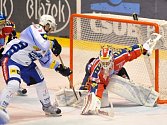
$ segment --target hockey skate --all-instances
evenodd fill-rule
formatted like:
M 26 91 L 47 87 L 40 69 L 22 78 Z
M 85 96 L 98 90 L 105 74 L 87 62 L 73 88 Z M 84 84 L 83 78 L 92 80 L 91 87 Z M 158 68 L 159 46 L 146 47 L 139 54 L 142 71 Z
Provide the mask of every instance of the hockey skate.
M 23 88 L 19 88 L 19 90 L 17 92 L 17 96 L 27 96 L 27 90 Z
M 48 107 L 44 107 L 43 105 L 43 108 L 42 108 L 45 113 L 46 116 L 52 116 L 56 117 L 63 116 L 59 113 L 61 113 L 61 111 L 58 107 L 57 109 L 57 106 L 53 106 L 51 105 Z
M 0 108 L 0 125 L 7 124 L 9 121 L 9 116 L 6 111 L 6 110 L 1 107 Z

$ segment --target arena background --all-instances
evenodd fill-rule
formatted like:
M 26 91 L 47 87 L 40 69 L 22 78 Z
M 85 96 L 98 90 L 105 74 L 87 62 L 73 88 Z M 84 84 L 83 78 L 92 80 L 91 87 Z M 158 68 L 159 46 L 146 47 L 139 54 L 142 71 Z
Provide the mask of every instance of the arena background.
M 167 16 L 166 11 L 167 1 L 165 0 L 134 0 L 121 0 L 0 0 L 0 11 L 4 13 L 9 18 L 15 22 L 17 32 L 23 31 L 22 30 L 33 22 L 35 23 L 38 22 L 38 18 L 43 14 L 50 14 L 54 16 L 58 25 L 58 28 L 56 33 L 52 34 L 53 36 L 62 37 L 69 37 L 69 19 L 71 14 L 76 13 L 90 13 L 94 12 L 101 13 L 109 13 L 123 15 L 132 15 L 132 13 L 136 13 L 140 16 L 138 17 L 153 18 L 167 20 Z
M 53 15 L 56 19 L 58 25 L 58 29 L 56 33 L 52 34 L 52 38 L 55 36 L 61 44 L 63 46 L 69 46 L 69 20 L 70 14 L 75 13 L 90 13 L 94 12 L 101 13 L 109 13 L 123 15 L 131 15 L 135 12 L 140 16 L 138 17 L 153 18 L 167 20 L 166 8 L 167 4 L 167 0 L 134 0 L 115 0 L 0 0 L 0 10 L 12 20 L 16 23 L 17 36 L 24 29 L 28 26 L 33 23 L 37 23 L 40 15 L 45 14 L 49 14 Z M 62 111 L 62 117 L 46 117 L 41 109 L 41 106 L 36 95 L 35 87 L 27 87 L 23 82 L 22 86 L 28 90 L 28 96 L 17 96 L 13 101 L 7 110 L 10 116 L 10 121 L 9 125 L 54 125 L 52 124 L 61 125 L 73 125 L 75 122 L 75 125 L 90 125 L 94 124 L 99 125 L 137 125 L 156 125 L 160 123 L 162 125 L 166 125 L 167 109 L 167 105 L 158 105 L 158 107 L 151 108 L 137 105 L 115 95 L 111 96 L 114 108 L 115 116 L 114 118 L 106 118 L 102 116 L 94 115 L 90 116 L 86 116 L 80 115 L 81 109 L 70 107 L 61 107 Z M 49 70 L 41 67 L 39 67 L 44 75 L 50 93 L 52 102 L 54 102 L 55 98 L 55 94 L 56 90 L 69 86 L 69 82 L 67 78 L 65 78 L 53 70 Z M 69 65 L 69 47 L 64 47 L 61 55 L 65 64 L 65 65 Z M 1 66 L 0 68 L 0 84 L 1 82 L 0 91 L 6 85 L 2 76 Z M 79 60 L 77 63 L 81 66 L 82 60 Z M 80 73 L 78 77 L 82 78 Z M 142 67 L 137 67 L 140 68 L 142 71 Z

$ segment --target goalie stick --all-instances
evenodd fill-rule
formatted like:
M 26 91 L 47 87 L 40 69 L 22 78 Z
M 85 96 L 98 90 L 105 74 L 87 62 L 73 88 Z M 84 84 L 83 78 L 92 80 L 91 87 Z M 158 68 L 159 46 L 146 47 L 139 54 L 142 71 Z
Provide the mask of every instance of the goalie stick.
M 108 109 L 104 111 L 105 110 L 100 109 L 96 111 L 96 115 L 107 118 L 109 118 L 109 119 L 114 117 L 114 113 L 112 109 Z M 84 115 L 93 115 L 91 114 L 81 114 Z
M 78 97 L 75 90 L 73 86 L 71 86 L 73 91 L 74 94 L 77 100 L 78 100 Z M 60 55 L 59 54 L 59 59 L 61 63 L 63 66 L 64 68 L 64 64 L 62 59 Z M 69 81 L 70 85 L 71 85 L 71 81 L 69 77 L 67 77 Z
M 154 72 L 152 67 L 150 58 L 148 56 L 144 56 L 144 61 L 146 65 L 147 70 L 149 75 L 150 80 L 153 87 L 155 86 L 155 81 Z M 139 43 L 142 43 L 142 36 L 139 36 L 142 35 L 141 31 L 143 30 L 141 28 L 136 26 L 136 30 L 140 32 L 137 34 L 139 34 L 138 40 L 139 38 Z M 138 15 L 135 13 L 132 14 L 133 20 L 134 20 L 138 21 L 139 19 L 138 20 Z
M 97 112 L 98 114 L 97 115 L 108 118 L 113 118 L 114 117 L 114 113 L 113 110 L 109 109 L 108 111 L 98 110 Z

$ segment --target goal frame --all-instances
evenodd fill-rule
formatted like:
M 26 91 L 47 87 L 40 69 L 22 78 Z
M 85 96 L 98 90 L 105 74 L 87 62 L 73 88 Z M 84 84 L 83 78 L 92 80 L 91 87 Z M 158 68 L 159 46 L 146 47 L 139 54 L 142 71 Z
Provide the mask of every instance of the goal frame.
M 73 35 L 74 31 L 73 27 L 74 19 L 75 17 L 91 19 L 104 20 L 119 22 L 128 23 L 136 24 L 145 25 L 153 26 L 155 28 L 155 32 L 158 33 L 160 32 L 160 29 L 158 24 L 153 22 L 132 20 L 125 19 L 121 19 L 109 17 L 103 17 L 91 15 L 81 14 L 72 14 L 70 18 L 70 67 L 73 71 L 73 63 L 74 65 L 73 58 Z M 154 85 L 155 89 L 155 91 L 159 92 L 159 51 L 157 48 L 155 51 L 155 77 L 154 75 L 155 79 L 155 83 L 151 83 Z M 70 75 L 70 81 L 71 79 L 70 88 L 74 87 L 73 86 L 73 75 L 74 74 Z M 167 103 L 167 100 L 162 100 L 158 99 L 157 102 L 159 104 Z

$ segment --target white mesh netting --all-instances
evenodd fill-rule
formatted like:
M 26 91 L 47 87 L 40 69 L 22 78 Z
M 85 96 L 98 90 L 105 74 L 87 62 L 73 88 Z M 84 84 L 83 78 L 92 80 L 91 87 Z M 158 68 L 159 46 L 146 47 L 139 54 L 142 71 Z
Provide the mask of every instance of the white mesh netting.
M 128 46 L 139 43 L 144 43 L 150 36 L 150 34 L 156 31 L 156 26 L 149 23 L 142 23 L 145 22 L 158 23 L 160 30 L 160 35 L 161 33 L 165 42 L 156 48 L 160 49 L 159 54 L 159 85 L 160 99 L 164 100 L 167 99 L 167 83 L 166 85 L 167 78 L 165 75 L 167 71 L 167 54 L 166 50 L 167 46 L 167 22 L 163 20 L 148 19 L 144 18 L 139 18 L 139 22 L 143 22 L 138 24 L 133 21 L 128 21 L 134 19 L 129 16 L 124 16 L 105 14 L 83 14 L 79 16 L 73 16 L 73 26 L 70 28 L 73 28 L 71 36 L 73 40 L 73 65 L 74 69 L 73 76 L 74 85 L 81 83 L 84 76 L 85 71 L 85 66 L 89 59 L 93 57 L 97 57 L 99 53 L 98 53 L 100 49 L 100 45 L 106 44 L 111 45 L 115 51 Z M 127 69 L 130 79 L 137 83 L 152 85 L 154 86 L 155 80 L 155 53 L 153 53 L 151 57 L 147 58 L 142 56 L 136 59 L 131 62 L 126 63 L 124 67 Z M 123 19 L 122 21 L 117 19 Z M 85 17 L 84 15 L 89 15 Z

